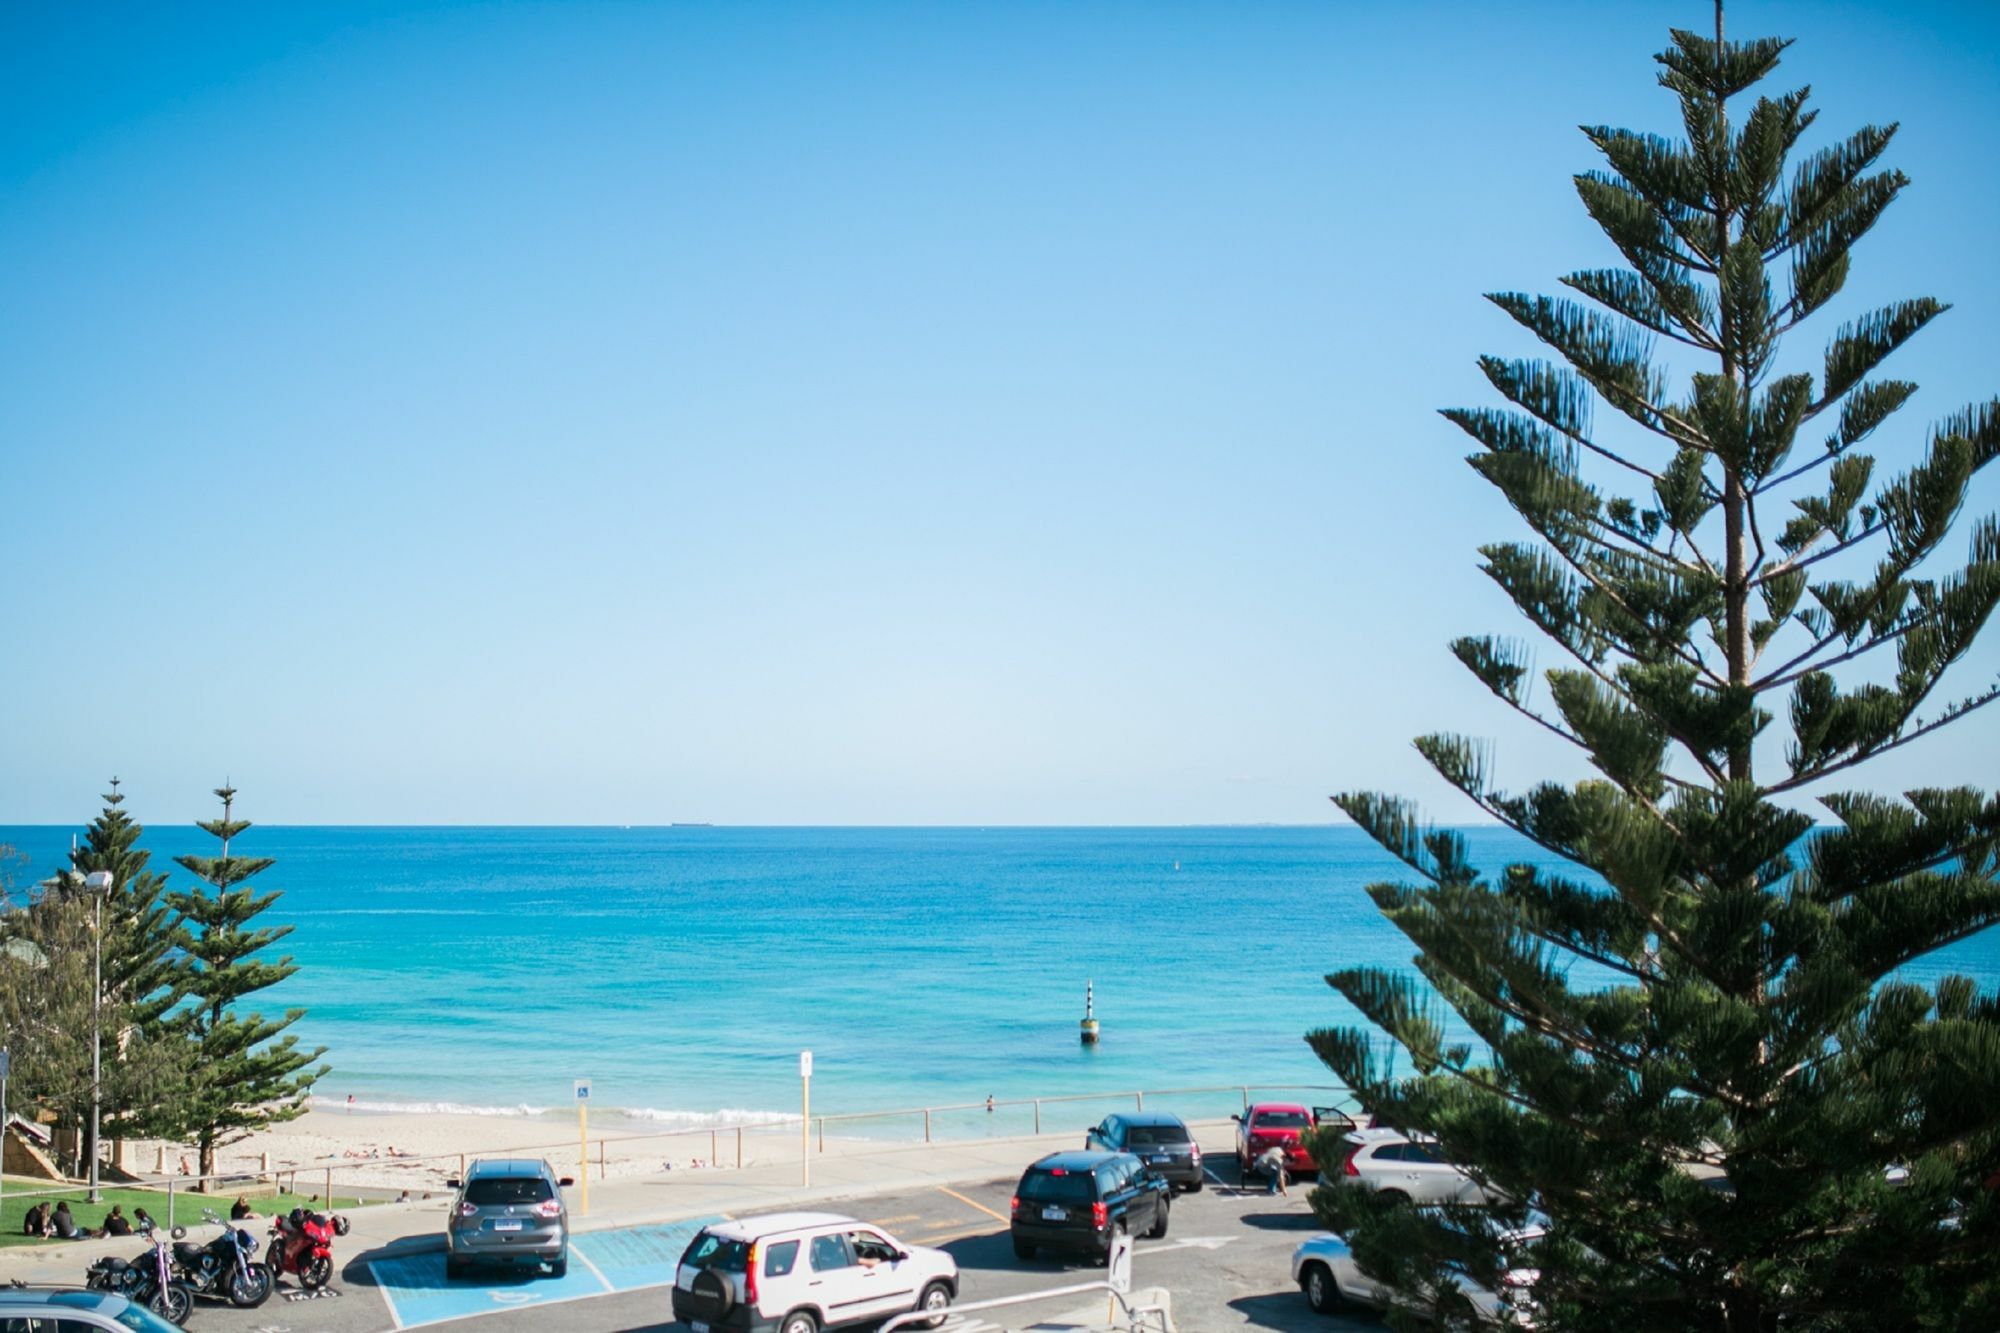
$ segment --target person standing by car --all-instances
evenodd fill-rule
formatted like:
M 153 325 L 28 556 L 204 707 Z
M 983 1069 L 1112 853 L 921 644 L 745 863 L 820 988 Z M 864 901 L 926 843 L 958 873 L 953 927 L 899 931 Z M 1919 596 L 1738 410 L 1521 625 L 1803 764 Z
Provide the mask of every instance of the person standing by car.
M 1288 1188 L 1286 1156 L 1283 1148 L 1277 1145 L 1272 1145 L 1264 1150 L 1256 1159 L 1260 1168 L 1269 1174 L 1271 1182 L 1270 1194 L 1288 1197 L 1289 1192 Z

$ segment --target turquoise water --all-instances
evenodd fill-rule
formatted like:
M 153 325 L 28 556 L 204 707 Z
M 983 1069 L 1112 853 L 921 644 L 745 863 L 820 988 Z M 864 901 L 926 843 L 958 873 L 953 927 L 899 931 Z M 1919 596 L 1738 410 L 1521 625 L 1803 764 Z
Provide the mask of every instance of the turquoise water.
M 284 946 L 302 970 L 266 996 L 266 1008 L 305 1007 L 301 1036 L 330 1048 L 321 1097 L 366 1106 L 446 1105 L 497 1110 L 567 1106 L 573 1078 L 592 1078 L 595 1104 L 678 1124 L 787 1112 L 798 1105 L 797 1052 L 815 1051 L 815 1113 L 1139 1088 L 1330 1083 L 1301 1034 L 1355 1017 L 1322 977 L 1352 963 L 1405 964 L 1411 951 L 1362 892 L 1368 881 L 1396 877 L 1397 865 L 1351 827 L 1090 829 L 422 828 L 256 828 L 234 850 L 278 859 L 258 885 L 285 891 L 267 918 L 297 927 Z M 0 827 L 0 838 L 31 857 L 20 884 L 59 866 L 73 829 Z M 1990 985 L 2000 973 L 2000 931 L 1926 959 L 1920 974 L 1966 970 Z M 1467 831 L 1481 866 L 1547 858 L 1503 829 Z M 185 882 L 171 855 L 213 849 L 213 840 L 191 827 L 147 831 L 155 862 Z M 1086 980 L 1094 982 L 1104 1041 L 1090 1050 L 1076 1040 Z

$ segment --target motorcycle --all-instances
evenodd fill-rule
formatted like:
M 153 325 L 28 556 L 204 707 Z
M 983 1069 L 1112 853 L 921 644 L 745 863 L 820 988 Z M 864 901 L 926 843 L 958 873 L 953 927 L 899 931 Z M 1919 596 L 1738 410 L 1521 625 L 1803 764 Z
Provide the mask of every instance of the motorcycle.
M 333 1274 L 332 1240 L 335 1235 L 347 1235 L 349 1228 L 348 1219 L 294 1208 L 290 1214 L 274 1218 L 266 1263 L 274 1274 L 294 1274 L 306 1290 L 316 1290 L 326 1285 Z
M 184 1324 L 192 1310 L 194 1299 L 193 1290 L 176 1278 L 169 1256 L 167 1240 L 160 1237 L 155 1226 L 146 1223 L 138 1229 L 138 1234 L 149 1242 L 150 1249 L 135 1262 L 107 1256 L 92 1263 L 86 1275 L 86 1286 L 91 1289 L 116 1293 L 147 1307 L 176 1325 Z M 177 1241 L 186 1235 L 185 1228 L 173 1228 L 172 1238 Z
M 179 1241 L 172 1246 L 176 1275 L 196 1296 L 229 1300 L 236 1308 L 253 1308 L 265 1302 L 276 1284 L 273 1272 L 266 1264 L 255 1260 L 259 1244 L 249 1231 L 233 1227 L 212 1210 L 203 1209 L 203 1216 L 210 1224 L 222 1227 L 222 1234 L 205 1246 Z

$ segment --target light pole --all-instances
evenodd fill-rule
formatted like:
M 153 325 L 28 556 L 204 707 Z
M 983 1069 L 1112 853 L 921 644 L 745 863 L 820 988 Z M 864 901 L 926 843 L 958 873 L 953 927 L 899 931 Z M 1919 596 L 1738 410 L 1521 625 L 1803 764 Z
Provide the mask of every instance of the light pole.
M 95 871 L 84 876 L 83 884 L 91 892 L 94 912 L 93 1029 L 91 1092 L 91 1118 L 89 1142 L 88 1199 L 91 1204 L 101 1203 L 99 1174 L 101 1105 L 101 1016 L 102 916 L 104 900 L 113 887 L 114 877 L 109 871 Z

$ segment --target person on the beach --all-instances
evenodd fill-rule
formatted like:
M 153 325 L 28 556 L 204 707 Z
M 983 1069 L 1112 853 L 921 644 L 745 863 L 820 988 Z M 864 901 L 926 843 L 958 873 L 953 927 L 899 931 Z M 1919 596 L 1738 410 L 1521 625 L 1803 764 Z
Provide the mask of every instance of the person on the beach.
M 32 1237 L 46 1237 L 52 1234 L 49 1220 L 50 1204 L 43 1202 L 29 1209 L 23 1223 L 23 1234 Z
M 1261 1169 L 1268 1173 L 1271 1181 L 1270 1192 L 1275 1195 L 1289 1196 L 1284 1150 L 1280 1146 L 1273 1145 L 1265 1150 L 1256 1159 Z
M 231 1207 L 230 1220 L 235 1221 L 243 1220 L 254 1216 L 253 1211 L 245 1196 L 239 1196 Z
M 113 1204 L 106 1218 L 103 1227 L 98 1234 L 100 1238 L 126 1237 L 132 1235 L 132 1226 L 123 1214 L 121 1205 Z
M 66 1200 L 58 1202 L 50 1221 L 51 1232 L 57 1238 L 68 1240 L 81 1238 L 84 1234 L 76 1223 Z
M 989 1094 L 985 1103 L 985 1109 L 987 1113 L 992 1114 L 995 1108 L 995 1100 L 993 1096 Z

